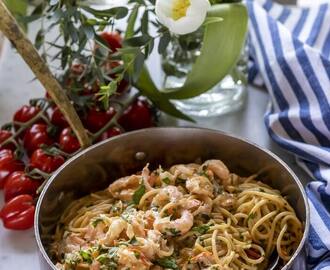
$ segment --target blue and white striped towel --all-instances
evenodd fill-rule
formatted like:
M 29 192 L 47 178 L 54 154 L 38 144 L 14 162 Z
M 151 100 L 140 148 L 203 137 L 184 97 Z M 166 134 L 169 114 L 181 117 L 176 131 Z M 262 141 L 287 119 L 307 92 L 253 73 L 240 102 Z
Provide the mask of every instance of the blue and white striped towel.
M 285 7 L 271 1 L 247 0 L 250 18 L 250 28 L 249 32 L 251 52 L 253 63 L 250 69 L 249 80 L 258 84 L 265 83 L 271 98 L 272 106 L 265 116 L 265 123 L 272 139 L 284 148 L 295 154 L 298 164 L 310 174 L 311 181 L 306 188 L 311 212 L 311 225 L 309 239 L 309 246 L 308 263 L 311 269 L 330 269 L 330 4 L 324 4 L 311 8 Z

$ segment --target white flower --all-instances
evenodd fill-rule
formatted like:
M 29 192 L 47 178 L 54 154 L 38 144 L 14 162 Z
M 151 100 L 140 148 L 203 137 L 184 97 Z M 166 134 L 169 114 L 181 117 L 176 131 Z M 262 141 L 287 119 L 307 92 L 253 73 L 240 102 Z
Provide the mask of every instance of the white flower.
M 195 31 L 202 25 L 205 20 L 210 4 L 208 0 L 156 0 L 156 4 L 155 8 L 156 14 L 160 22 L 165 26 L 172 32 L 176 34 L 182 35 L 190 33 Z

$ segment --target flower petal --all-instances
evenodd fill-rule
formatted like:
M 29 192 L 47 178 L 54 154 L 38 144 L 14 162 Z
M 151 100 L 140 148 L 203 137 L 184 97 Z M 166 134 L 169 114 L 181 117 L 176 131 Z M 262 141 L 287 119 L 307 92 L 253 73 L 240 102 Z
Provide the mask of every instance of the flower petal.
M 210 4 L 208 0 L 190 0 L 190 5 L 188 8 L 185 16 L 175 21 L 171 16 L 173 6 L 174 2 L 173 0 L 156 0 L 156 14 L 160 22 L 164 25 L 169 28 L 170 31 L 176 34 L 182 35 L 194 32 L 202 25 L 205 20 L 207 13 L 208 9 L 210 8 Z

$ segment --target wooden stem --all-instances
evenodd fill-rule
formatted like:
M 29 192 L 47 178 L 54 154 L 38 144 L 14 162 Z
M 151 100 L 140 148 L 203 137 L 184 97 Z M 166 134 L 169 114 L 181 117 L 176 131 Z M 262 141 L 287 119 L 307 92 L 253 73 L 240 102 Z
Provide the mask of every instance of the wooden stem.
M 34 73 L 37 78 L 41 83 L 59 108 L 75 133 L 80 143 L 83 148 L 88 147 L 91 143 L 86 131 L 73 106 L 59 83 L 52 74 L 45 61 L 41 58 L 36 49 L 31 42 L 26 36 L 15 19 L 5 5 L 2 0 L 0 0 L 0 30 L 13 44 L 16 48 L 18 52 L 22 57 Z

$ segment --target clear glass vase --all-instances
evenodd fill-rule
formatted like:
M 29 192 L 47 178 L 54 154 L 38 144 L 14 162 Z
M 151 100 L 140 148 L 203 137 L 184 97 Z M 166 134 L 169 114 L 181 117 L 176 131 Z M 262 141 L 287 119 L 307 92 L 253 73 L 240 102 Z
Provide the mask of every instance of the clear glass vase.
M 194 98 L 174 101 L 178 109 L 189 115 L 193 116 L 206 117 L 219 115 L 238 110 L 244 104 L 246 93 L 247 70 L 248 52 L 247 46 L 244 46 L 240 59 L 228 75 L 210 90 Z M 163 84 L 164 88 L 172 88 L 181 87 L 184 83 L 188 74 L 200 53 L 202 43 L 203 33 L 201 30 L 194 33 L 183 36 L 174 36 L 162 57 L 162 68 L 164 77 Z

